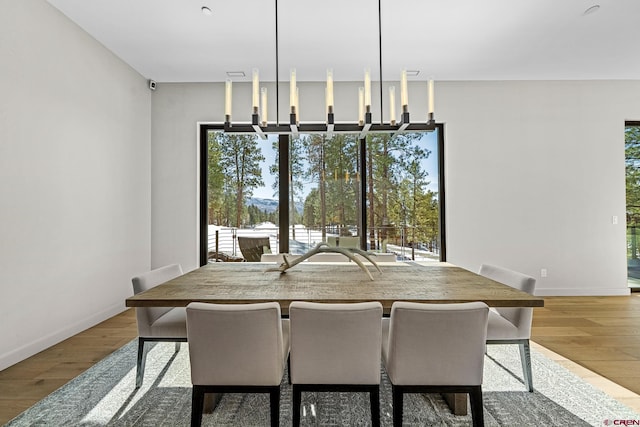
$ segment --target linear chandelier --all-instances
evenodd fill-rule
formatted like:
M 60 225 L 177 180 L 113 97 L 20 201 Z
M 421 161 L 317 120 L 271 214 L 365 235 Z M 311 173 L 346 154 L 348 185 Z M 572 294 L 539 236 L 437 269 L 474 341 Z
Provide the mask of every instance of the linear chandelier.
M 324 123 L 299 123 L 299 93 L 295 68 L 290 71 L 289 90 L 289 123 L 280 125 L 278 110 L 276 110 L 276 123 L 268 123 L 267 98 L 267 87 L 260 88 L 258 69 L 254 69 L 252 75 L 252 108 L 250 124 L 232 123 L 232 79 L 227 79 L 225 83 L 225 112 L 224 131 L 228 133 L 254 133 L 266 140 L 268 134 L 290 134 L 295 137 L 300 133 L 322 133 L 330 137 L 335 133 L 357 133 L 362 140 L 369 132 L 392 133 L 411 131 L 435 131 L 434 108 L 434 80 L 427 81 L 428 97 L 428 109 L 426 122 L 412 123 L 410 119 L 408 96 L 407 71 L 402 69 L 400 80 L 400 100 L 401 110 L 400 122 L 396 120 L 395 86 L 389 86 L 389 121 L 384 123 L 382 107 L 382 47 L 381 24 L 381 0 L 378 1 L 379 58 L 380 70 L 380 123 L 372 123 L 371 100 L 371 74 L 369 68 L 364 71 L 364 85 L 358 88 L 358 123 L 336 123 L 334 115 L 334 82 L 332 69 L 327 69 L 325 93 L 326 119 Z M 278 98 L 279 87 L 278 70 L 279 66 L 278 53 L 278 25 L 277 0 L 275 0 L 276 58 L 276 109 L 278 109 Z

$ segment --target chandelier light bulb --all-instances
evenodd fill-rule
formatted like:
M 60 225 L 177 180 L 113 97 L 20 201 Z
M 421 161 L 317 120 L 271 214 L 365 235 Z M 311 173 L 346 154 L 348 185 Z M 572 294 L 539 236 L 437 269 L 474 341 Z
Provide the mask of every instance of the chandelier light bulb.
M 359 110 L 358 117 L 358 121 L 360 126 L 364 126 L 364 87 L 359 87 L 358 94 L 358 112 Z
M 258 114 L 259 100 L 259 73 L 258 69 L 253 69 L 252 84 L 252 102 L 253 114 Z
M 401 88 L 401 101 L 402 111 L 403 113 L 408 112 L 408 93 L 407 78 L 407 74 L 406 69 L 403 69 L 401 75 L 401 82 L 400 80 Z
M 297 113 L 296 106 L 297 101 L 296 100 L 297 91 L 296 80 L 296 71 L 295 69 L 291 69 L 290 78 L 290 102 L 291 114 L 295 114 Z
M 371 78 L 370 71 L 369 69 L 365 69 L 364 86 L 364 103 L 366 112 L 370 112 L 371 108 Z
M 299 122 L 299 116 L 300 118 L 299 109 L 299 89 L 297 86 L 295 89 L 295 105 L 296 123 L 297 125 Z
M 333 71 L 330 69 L 328 69 L 327 72 L 326 98 L 327 114 L 333 113 L 334 102 L 333 75 Z
M 225 82 L 225 122 L 229 123 L 231 122 L 232 100 L 232 83 L 231 79 L 227 79 Z
M 395 86 L 390 86 L 389 89 L 389 100 L 390 124 L 395 126 L 396 122 L 395 101 Z
M 262 86 L 261 91 L 261 118 L 262 126 L 266 126 L 267 124 L 268 119 L 267 112 L 267 88 Z
M 434 81 L 429 79 L 428 84 L 428 109 L 429 117 L 431 117 L 434 113 Z

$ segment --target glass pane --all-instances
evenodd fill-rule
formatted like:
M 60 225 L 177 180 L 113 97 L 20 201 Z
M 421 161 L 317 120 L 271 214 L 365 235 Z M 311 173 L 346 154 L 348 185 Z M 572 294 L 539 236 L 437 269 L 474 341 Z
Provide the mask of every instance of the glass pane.
M 640 287 L 640 263 L 639 254 L 638 227 L 640 223 L 640 126 L 625 126 L 625 158 L 626 180 L 627 250 L 628 278 L 629 286 L 635 288 Z
M 290 206 L 295 206 L 290 215 L 291 233 L 290 252 L 296 254 L 302 254 L 320 242 L 326 242 L 332 245 L 359 247 L 359 195 L 360 177 L 358 161 L 359 144 L 356 135 L 334 135 L 331 139 L 321 134 L 305 134 L 293 139 L 290 145 Z
M 278 244 L 278 202 L 273 190 L 277 187 L 277 161 L 274 168 L 275 153 L 272 147 L 274 139 L 277 145 L 277 136 L 271 136 L 265 141 L 253 135 L 227 134 L 217 131 L 208 131 L 208 237 L 209 261 L 233 261 L 252 258 L 259 260 L 260 253 L 277 252 Z M 244 253 L 240 250 L 238 237 L 246 237 L 255 238 L 255 251 L 251 248 Z
M 367 189 L 368 225 L 367 234 L 368 246 L 370 250 L 395 253 L 399 260 L 439 260 L 440 235 L 439 229 L 438 186 L 438 138 L 437 131 L 426 133 L 410 133 L 395 135 L 383 134 L 371 135 L 367 141 Z

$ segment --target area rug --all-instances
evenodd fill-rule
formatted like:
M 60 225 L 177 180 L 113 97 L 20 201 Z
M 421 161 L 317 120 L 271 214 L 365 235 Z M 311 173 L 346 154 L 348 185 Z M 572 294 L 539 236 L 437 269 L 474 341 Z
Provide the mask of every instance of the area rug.
M 133 341 L 112 354 L 11 421 L 6 426 L 186 426 L 190 423 L 191 391 L 187 344 L 182 344 L 180 352 L 174 353 L 174 343 L 157 343 L 149 352 L 143 387 L 134 391 L 135 375 L 136 345 Z M 517 346 L 491 345 L 485 361 L 484 384 L 484 419 L 487 426 L 592 426 L 612 425 L 615 420 L 640 420 L 640 415 L 579 378 L 533 349 L 532 359 L 535 393 L 527 392 L 522 382 L 520 360 Z M 366 393 L 303 393 L 302 426 L 365 426 L 370 424 L 369 401 Z M 203 416 L 203 426 L 269 426 L 269 401 L 266 394 L 225 394 L 213 413 Z M 440 395 L 405 395 L 404 426 L 471 426 L 471 416 L 453 416 Z M 381 426 L 392 426 L 391 385 L 381 367 Z M 284 379 L 281 389 L 281 426 L 291 426 L 291 388 Z

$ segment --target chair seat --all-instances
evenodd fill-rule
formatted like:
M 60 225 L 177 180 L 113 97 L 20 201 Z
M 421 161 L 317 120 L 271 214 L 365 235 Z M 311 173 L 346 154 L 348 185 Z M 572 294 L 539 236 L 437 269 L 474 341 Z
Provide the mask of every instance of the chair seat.
M 178 307 L 172 309 L 158 318 L 151 326 L 152 337 L 164 337 L 166 338 L 173 337 L 187 338 L 186 321 L 186 310 L 182 307 Z
M 504 340 L 525 339 L 530 338 L 527 336 L 523 336 L 519 333 L 518 328 L 498 313 L 491 309 L 489 312 L 487 332 L 487 340 Z

